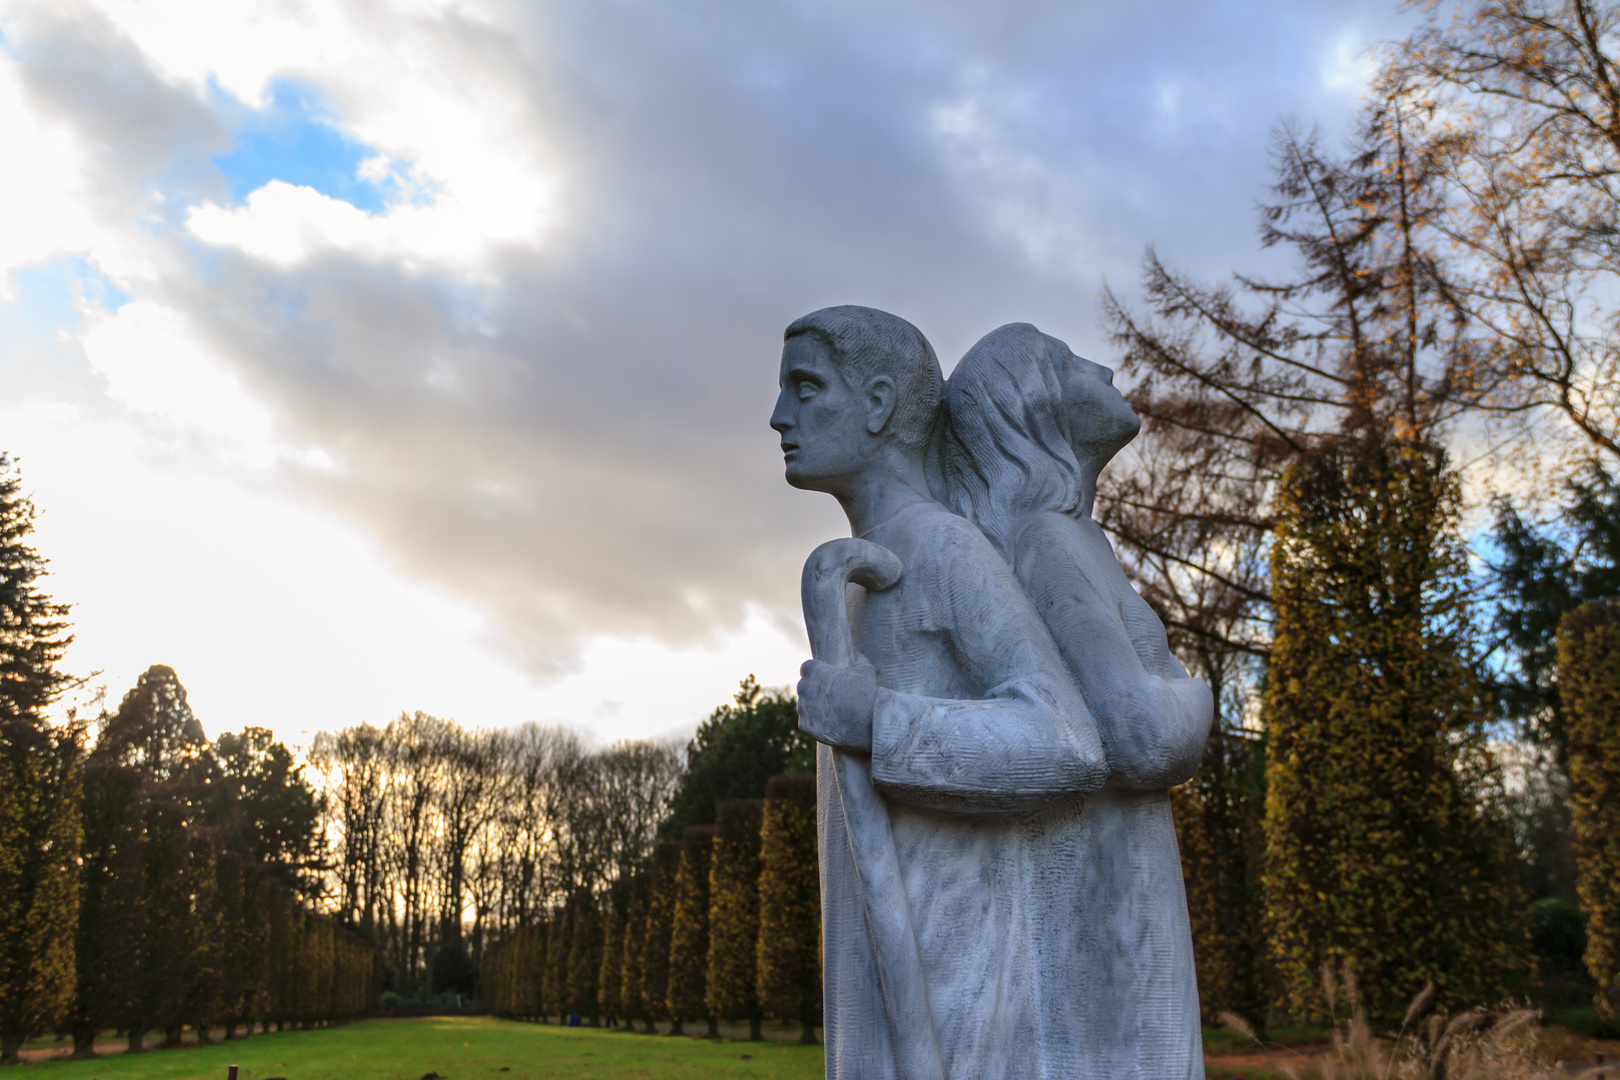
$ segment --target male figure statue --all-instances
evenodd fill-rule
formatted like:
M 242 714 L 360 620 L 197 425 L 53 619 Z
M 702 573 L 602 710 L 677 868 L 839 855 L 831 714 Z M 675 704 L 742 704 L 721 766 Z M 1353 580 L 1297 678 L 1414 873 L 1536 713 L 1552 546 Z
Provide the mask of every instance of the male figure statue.
M 857 660 L 840 665 L 807 661 L 799 687 L 800 725 L 818 740 L 818 810 L 822 877 L 826 1060 L 829 1080 L 1070 1080 L 1087 1075 L 1086 1022 L 1074 1013 L 1092 940 L 1071 891 L 1088 853 L 1078 830 L 1084 799 L 1103 785 L 1108 769 L 1098 731 L 1053 641 L 1007 565 L 975 525 L 944 508 L 930 493 L 924 465 L 942 394 L 942 376 L 932 348 L 915 326 L 885 312 L 851 306 L 822 309 L 787 328 L 772 427 L 780 433 L 789 484 L 834 495 L 845 509 L 853 534 L 892 552 L 903 568 L 897 585 L 862 595 L 849 609 Z M 845 811 L 861 793 L 845 786 L 868 774 L 883 833 L 875 848 L 867 821 Z M 895 928 L 910 936 L 904 949 L 895 948 Z

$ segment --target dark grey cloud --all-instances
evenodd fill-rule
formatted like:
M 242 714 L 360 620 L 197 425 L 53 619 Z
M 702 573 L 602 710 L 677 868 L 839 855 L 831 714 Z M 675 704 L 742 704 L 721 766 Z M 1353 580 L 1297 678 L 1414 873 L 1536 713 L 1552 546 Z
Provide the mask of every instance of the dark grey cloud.
M 1321 79 L 1336 42 L 1397 36 L 1410 21 L 1391 2 L 1293 3 L 669 4 L 599 1 L 499 7 L 493 22 L 441 18 L 442 62 L 492 72 L 518 90 L 534 154 L 565 163 L 565 218 L 541 246 L 500 251 L 486 280 L 333 252 L 284 268 L 179 237 L 174 257 L 192 269 L 165 286 L 300 442 L 323 448 L 342 467 L 301 476 L 313 496 L 368 527 L 411 573 L 474 597 L 498 615 L 511 649 L 539 672 L 551 668 L 581 632 L 653 633 L 677 641 L 738 620 L 746 602 L 791 607 L 803 553 L 841 525 L 831 500 L 788 490 L 768 427 L 782 326 L 822 304 L 855 302 L 887 308 L 918 323 L 949 366 L 977 336 L 1006 321 L 1030 320 L 1107 363 L 1093 296 L 1105 278 L 1128 293 L 1145 244 L 1175 263 L 1213 276 L 1256 262 L 1252 205 L 1266 182 L 1268 130 L 1286 113 L 1336 130 L 1356 101 Z M 92 22 L 61 23 L 24 56 L 28 79 L 137 172 L 158 173 L 217 144 L 219 123 L 198 96 L 165 86 Z

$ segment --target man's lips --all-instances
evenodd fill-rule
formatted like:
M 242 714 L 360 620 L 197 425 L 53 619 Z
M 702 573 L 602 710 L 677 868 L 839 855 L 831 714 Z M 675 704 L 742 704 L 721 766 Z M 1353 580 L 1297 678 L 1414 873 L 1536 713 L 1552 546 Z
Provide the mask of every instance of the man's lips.
M 791 458 L 798 452 L 799 448 L 797 444 L 782 443 L 781 448 L 785 458 Z

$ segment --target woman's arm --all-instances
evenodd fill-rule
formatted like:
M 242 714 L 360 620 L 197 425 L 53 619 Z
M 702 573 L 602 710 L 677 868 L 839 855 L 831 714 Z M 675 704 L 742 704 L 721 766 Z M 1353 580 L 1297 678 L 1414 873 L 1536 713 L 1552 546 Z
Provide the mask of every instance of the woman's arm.
M 1132 620 L 1138 635 L 1157 634 L 1156 640 L 1133 641 L 1121 612 L 1121 603 L 1140 602 L 1099 529 L 1058 513 L 1033 514 L 1017 536 L 1014 555 L 1017 577 L 1048 628 L 1096 721 L 1109 757 L 1113 784 L 1146 791 L 1167 788 L 1188 780 L 1198 768 L 1213 718 L 1213 701 L 1207 683 L 1189 676 L 1169 655 L 1163 628 L 1156 618 Z M 1144 662 L 1144 651 L 1151 659 L 1161 653 L 1167 661 L 1154 672 Z M 1086 525 L 1097 531 L 1087 536 Z

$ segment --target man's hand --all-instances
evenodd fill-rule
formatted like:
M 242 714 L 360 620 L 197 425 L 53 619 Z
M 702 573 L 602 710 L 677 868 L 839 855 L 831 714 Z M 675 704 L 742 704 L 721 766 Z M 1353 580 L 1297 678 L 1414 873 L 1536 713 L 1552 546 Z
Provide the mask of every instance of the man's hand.
M 840 748 L 870 754 L 872 742 L 872 718 L 878 687 L 875 669 L 862 657 L 855 667 L 836 666 L 813 659 L 803 663 L 797 688 L 800 729 L 818 741 Z

